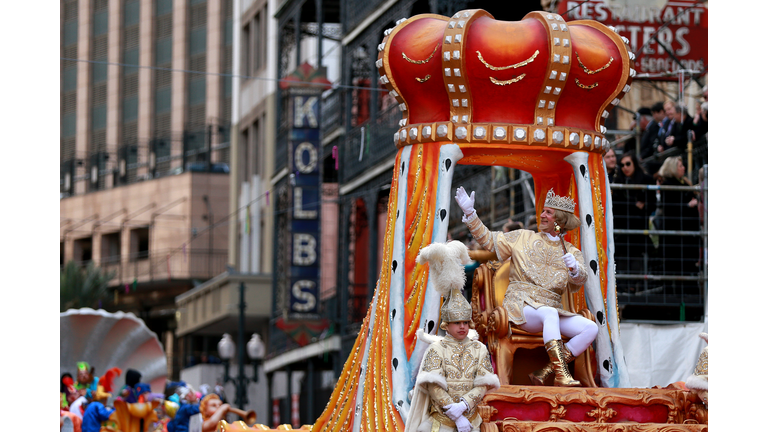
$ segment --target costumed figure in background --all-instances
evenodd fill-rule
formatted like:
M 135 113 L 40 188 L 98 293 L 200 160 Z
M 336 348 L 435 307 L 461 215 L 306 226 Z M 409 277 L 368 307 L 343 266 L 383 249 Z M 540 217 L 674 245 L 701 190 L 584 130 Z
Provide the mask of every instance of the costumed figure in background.
M 120 389 L 119 397 L 123 400 L 129 403 L 133 403 L 138 401 L 138 397 L 135 393 L 135 389 L 136 385 L 140 383 L 142 377 L 141 373 L 133 369 L 127 369 L 125 377 L 125 384 L 121 390 Z
M 61 409 L 68 409 L 71 403 L 73 403 L 78 397 L 78 393 L 74 386 L 74 379 L 70 373 L 64 373 L 60 380 Z
M 82 414 L 77 415 L 70 411 L 70 404 L 74 402 L 78 397 L 77 392 L 74 387 L 74 381 L 72 375 L 68 373 L 64 373 L 61 378 L 60 383 L 60 418 L 63 426 L 64 418 L 70 418 L 74 432 L 81 432 Z
M 495 253 L 500 261 L 510 259 L 509 283 L 503 302 L 511 324 L 527 332 L 542 332 L 545 346 L 550 362 L 543 368 L 528 375 L 534 385 L 542 385 L 551 374 L 555 373 L 555 386 L 576 387 L 582 384 L 571 376 L 567 364 L 587 349 L 597 336 L 598 328 L 593 321 L 562 309 L 561 297 L 563 293 L 580 289 L 587 279 L 587 273 L 581 252 L 569 242 L 565 242 L 561 237 L 567 231 L 577 228 L 581 221 L 574 215 L 575 203 L 571 198 L 558 196 L 550 188 L 540 216 L 539 232 L 528 230 L 518 230 L 506 233 L 492 232 L 480 221 L 474 208 L 474 190 L 469 196 L 463 187 L 458 187 L 455 198 L 464 214 L 462 221 L 466 223 L 474 238 L 487 250 Z M 571 339 L 567 343 L 563 343 L 561 334 Z
M 85 396 L 89 400 L 93 398 L 93 393 L 97 391 L 98 381 L 99 378 L 94 375 L 94 368 L 90 366 L 87 362 L 82 361 L 77 363 L 77 380 L 75 384 L 75 388 L 81 396 Z
M 200 406 L 198 402 L 197 394 L 191 386 L 186 385 L 177 387 L 175 392 L 179 395 L 180 405 L 175 414 L 172 420 L 168 422 L 167 427 L 168 432 L 188 432 L 190 419 L 192 416 L 200 413 Z
M 478 431 L 482 420 L 476 409 L 486 392 L 499 387 L 499 378 L 494 374 L 489 353 L 485 345 L 468 337 L 471 324 L 471 308 L 461 291 L 466 281 L 463 264 L 470 262 L 466 246 L 457 240 L 446 244 L 435 243 L 423 248 L 416 259 L 418 264 L 430 263 L 430 281 L 445 300 L 440 312 L 441 318 L 440 328 L 449 333 L 444 337 L 431 336 L 432 343 L 424 353 L 414 387 L 410 410 L 405 426 L 405 432 L 427 432 L 431 431 L 448 432 L 463 432 Z M 420 329 L 420 337 L 425 337 Z
M 110 368 L 97 383 L 97 390 L 93 394 L 93 400 L 87 406 L 82 418 L 82 432 L 98 432 L 102 430 L 102 424 L 110 420 L 112 429 L 116 430 L 115 420 L 110 418 L 115 411 L 114 407 L 106 407 L 105 404 L 112 395 L 112 381 L 115 377 L 120 375 L 121 371 L 119 368 Z
M 222 402 L 218 395 L 214 393 L 208 393 L 201 401 L 199 407 L 203 422 L 202 427 L 202 432 L 210 432 L 215 431 L 219 421 L 223 420 L 230 409 L 230 405 Z

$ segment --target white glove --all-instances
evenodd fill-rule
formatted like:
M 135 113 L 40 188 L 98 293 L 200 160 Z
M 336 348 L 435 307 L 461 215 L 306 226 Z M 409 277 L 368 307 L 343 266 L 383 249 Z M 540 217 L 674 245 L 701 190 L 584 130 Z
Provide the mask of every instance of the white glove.
M 568 253 L 562 256 L 563 261 L 568 268 L 573 270 L 568 270 L 572 277 L 578 276 L 579 272 L 578 262 L 572 253 Z
M 463 415 L 458 418 L 455 422 L 458 432 L 470 432 L 472 428 L 472 426 L 468 419 Z
M 475 193 L 476 192 L 472 191 L 471 195 L 467 195 L 467 194 L 463 187 L 458 187 L 456 193 L 455 198 L 459 206 L 462 210 L 466 216 L 470 216 L 475 210 L 474 208 L 475 198 Z
M 462 415 L 468 408 L 465 402 L 462 401 L 455 403 L 453 403 L 443 407 L 445 411 L 445 415 L 447 415 L 452 421 L 456 422 L 459 417 L 462 417 Z

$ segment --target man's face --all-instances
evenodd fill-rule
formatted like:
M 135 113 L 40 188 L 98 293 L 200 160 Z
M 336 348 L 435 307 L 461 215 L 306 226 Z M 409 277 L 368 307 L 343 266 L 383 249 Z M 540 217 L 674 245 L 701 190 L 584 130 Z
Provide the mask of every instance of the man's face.
M 662 122 L 665 117 L 665 112 L 662 108 L 662 110 L 656 112 L 652 112 L 652 116 L 655 122 Z
M 539 231 L 555 235 L 555 210 L 548 207 L 544 207 L 540 216 Z
M 675 112 L 675 108 L 673 104 L 668 104 L 666 105 L 665 106 L 665 114 L 668 118 L 673 119 L 674 117 Z
M 461 341 L 467 336 L 469 329 L 469 321 L 460 321 L 456 322 L 452 322 L 447 324 L 447 331 L 451 336 L 457 340 Z

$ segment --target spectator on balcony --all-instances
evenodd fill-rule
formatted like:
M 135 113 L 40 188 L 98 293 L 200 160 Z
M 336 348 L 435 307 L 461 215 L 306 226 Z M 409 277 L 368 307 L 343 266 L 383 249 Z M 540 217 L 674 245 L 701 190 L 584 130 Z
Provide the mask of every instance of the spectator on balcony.
M 656 197 L 654 192 L 646 189 L 618 189 L 612 192 L 613 198 L 614 229 L 645 230 L 649 229 L 649 218 L 656 208 Z M 647 235 L 639 234 L 617 234 L 614 236 L 616 245 L 615 254 L 617 273 L 643 274 L 647 271 L 643 266 L 644 258 L 650 259 L 654 254 L 654 248 Z M 652 176 L 645 173 L 634 153 L 630 152 L 622 155 L 619 165 L 620 169 L 616 175 L 614 183 L 632 185 L 654 185 L 655 181 Z M 624 291 L 635 292 L 635 281 L 624 281 Z
M 663 143 L 657 148 L 660 153 L 669 149 L 676 148 L 680 152 L 676 154 L 681 154 L 686 151 L 689 139 L 688 132 L 693 129 L 693 122 L 684 107 L 675 104 L 672 109 L 672 119 L 665 128 L 665 137 Z
M 664 103 L 658 102 L 650 107 L 652 119 L 645 131 L 641 139 L 640 159 L 644 161 L 644 166 L 647 172 L 652 173 L 657 172 L 661 165 L 661 160 L 652 157 L 658 153 L 657 149 L 664 139 L 664 123 L 667 118 L 665 112 Z
M 708 102 L 701 103 L 697 103 L 696 113 L 692 121 L 693 138 L 694 146 L 697 147 L 702 145 L 705 141 L 705 137 L 708 132 Z
M 609 183 L 613 183 L 617 169 L 617 164 L 616 155 L 614 150 L 611 146 L 604 156 L 604 160 L 607 174 L 609 179 Z
M 666 231 L 699 231 L 699 220 L 698 199 L 695 191 L 660 190 L 662 212 L 660 217 L 655 220 L 659 227 Z M 700 239 L 694 236 L 662 235 L 660 239 L 659 252 L 663 258 L 665 275 L 696 275 L 698 271 L 697 267 L 699 243 Z M 690 180 L 685 177 L 686 170 L 681 156 L 675 156 L 666 159 L 659 172 L 662 186 L 692 186 Z M 696 284 L 684 283 L 680 285 L 691 290 Z

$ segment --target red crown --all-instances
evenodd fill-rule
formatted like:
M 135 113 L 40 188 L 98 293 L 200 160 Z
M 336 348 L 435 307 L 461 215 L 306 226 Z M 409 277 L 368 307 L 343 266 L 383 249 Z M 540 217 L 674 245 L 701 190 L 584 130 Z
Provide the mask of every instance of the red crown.
M 627 41 L 606 25 L 590 20 L 566 22 L 556 13 L 531 12 L 518 22 L 497 21 L 485 10 L 464 10 L 450 18 L 432 14 L 419 15 L 400 21 L 396 27 L 386 31 L 376 63 L 380 73 L 380 80 L 397 100 L 403 113 L 399 131 L 394 137 L 397 147 L 417 143 L 435 142 L 523 144 L 590 150 L 601 152 L 609 148 L 603 124 L 609 112 L 629 90 L 631 79 L 635 74 L 633 67 L 634 55 L 628 50 Z

